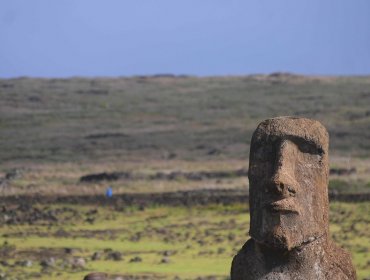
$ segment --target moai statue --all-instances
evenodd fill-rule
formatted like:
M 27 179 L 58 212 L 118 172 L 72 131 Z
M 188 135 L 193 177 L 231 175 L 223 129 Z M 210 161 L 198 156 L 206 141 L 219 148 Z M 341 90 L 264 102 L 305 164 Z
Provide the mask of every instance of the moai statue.
M 329 172 L 328 161 L 328 134 L 325 128 L 317 121 L 303 118 L 287 117 L 277 117 L 260 123 L 253 135 L 251 143 L 249 167 L 250 194 L 249 198 L 250 210 L 250 229 L 249 233 L 251 237 L 233 259 L 231 271 L 231 280 L 268 279 L 314 280 L 325 279 L 329 280 L 340 279 L 356 279 L 356 273 L 348 253 L 334 244 L 329 235 L 328 212 L 328 176 Z

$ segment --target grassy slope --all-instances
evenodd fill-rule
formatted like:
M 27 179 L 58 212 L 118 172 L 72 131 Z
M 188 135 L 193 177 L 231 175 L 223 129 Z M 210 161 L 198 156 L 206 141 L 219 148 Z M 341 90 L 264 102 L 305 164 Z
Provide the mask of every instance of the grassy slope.
M 76 186 L 79 176 L 94 172 L 130 170 L 144 172 L 156 170 L 227 170 L 247 167 L 248 145 L 252 132 L 261 120 L 278 115 L 295 115 L 318 119 L 326 125 L 331 135 L 331 163 L 333 167 L 357 167 L 357 173 L 337 180 L 333 183 L 339 190 L 362 190 L 370 188 L 369 178 L 370 134 L 370 77 L 307 77 L 288 75 L 198 78 L 194 77 L 149 77 L 80 79 L 21 79 L 0 80 L 0 175 L 12 167 L 26 167 L 29 171 L 12 183 L 16 188 L 3 190 L 4 193 L 21 192 L 43 192 L 47 190 L 69 192 L 85 192 L 81 186 Z M 123 184 L 124 191 L 148 190 L 153 191 L 181 189 L 191 187 L 190 182 L 175 182 L 176 186 L 161 182 L 157 184 L 140 182 L 140 186 L 131 183 Z M 221 187 L 240 187 L 246 184 L 222 182 Z M 95 191 L 100 194 L 106 185 L 104 181 Z M 208 182 L 201 187 L 214 187 L 216 182 Z M 89 185 L 87 192 L 94 190 Z M 123 185 L 120 181 L 116 187 Z
M 276 76 L 222 77 L 217 78 L 173 77 L 147 77 L 103 79 L 26 79 L 0 80 L 0 162 L 4 163 L 29 161 L 33 162 L 103 160 L 122 158 L 129 159 L 142 157 L 158 159 L 174 156 L 180 159 L 195 160 L 210 157 L 233 159 L 246 158 L 251 133 L 261 120 L 278 115 L 290 115 L 310 117 L 320 120 L 330 130 L 332 154 L 337 154 L 370 157 L 370 142 L 364 140 L 370 138 L 370 77 L 362 77 L 320 78 L 284 75 Z

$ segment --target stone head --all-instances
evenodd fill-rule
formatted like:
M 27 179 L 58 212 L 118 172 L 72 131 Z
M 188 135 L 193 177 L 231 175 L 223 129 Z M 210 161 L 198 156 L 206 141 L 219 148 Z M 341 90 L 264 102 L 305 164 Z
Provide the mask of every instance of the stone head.
M 250 152 L 249 168 L 250 194 L 250 212 L 251 216 L 250 235 L 256 242 L 273 248 L 289 250 L 328 234 L 328 134 L 325 128 L 317 121 L 303 118 L 287 117 L 280 117 L 266 120 L 259 124 L 252 137 Z

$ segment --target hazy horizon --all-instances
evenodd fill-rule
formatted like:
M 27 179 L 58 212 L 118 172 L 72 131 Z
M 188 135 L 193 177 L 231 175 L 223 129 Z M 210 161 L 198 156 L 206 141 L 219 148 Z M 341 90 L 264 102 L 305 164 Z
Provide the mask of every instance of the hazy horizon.
M 147 77 L 149 78 L 162 77 L 187 78 L 185 77 L 200 78 L 212 78 L 243 77 L 264 76 L 268 76 L 277 74 L 297 76 L 308 77 L 326 77 L 331 78 L 350 77 L 354 78 L 359 77 L 369 77 L 370 74 L 346 74 L 342 75 L 336 74 L 304 74 L 282 71 L 276 71 L 278 72 L 264 73 L 236 74 L 202 75 L 182 74 L 160 73 L 149 74 L 119 75 L 113 75 L 109 76 L 105 75 L 96 76 L 82 75 L 60 76 L 28 76 L 28 75 L 8 77 L 0 77 L 0 80 L 23 79 L 111 79 L 128 78 Z

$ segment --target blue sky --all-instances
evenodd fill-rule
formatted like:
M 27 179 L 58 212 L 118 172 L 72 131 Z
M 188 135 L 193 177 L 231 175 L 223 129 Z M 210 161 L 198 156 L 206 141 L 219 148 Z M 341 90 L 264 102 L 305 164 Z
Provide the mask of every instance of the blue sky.
M 280 71 L 304 74 L 345 75 L 370 75 L 370 1 L 366 0 L 188 0 L 34 0 L 2 0 L 0 4 L 0 77 L 31 76 L 36 77 L 103 76 L 125 76 L 167 73 L 205 76 L 216 75 L 239 75 Z

